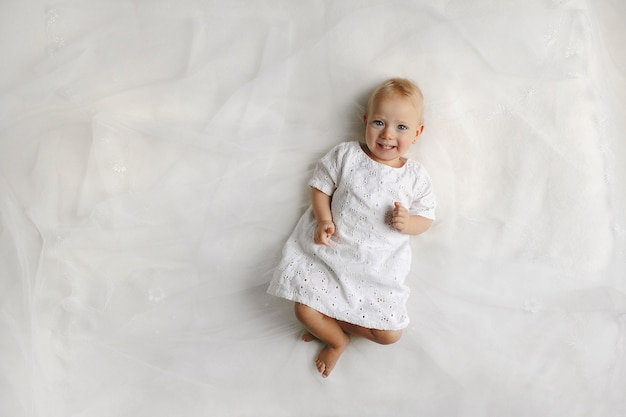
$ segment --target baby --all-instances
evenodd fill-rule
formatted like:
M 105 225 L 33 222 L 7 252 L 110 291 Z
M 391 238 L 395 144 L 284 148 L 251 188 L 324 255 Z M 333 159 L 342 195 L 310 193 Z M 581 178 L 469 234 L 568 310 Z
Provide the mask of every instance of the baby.
M 283 256 L 268 289 L 269 294 L 295 301 L 295 315 L 307 329 L 302 340 L 310 341 L 316 338 L 326 344 L 315 359 L 316 368 L 324 378 L 329 375 L 353 336 L 360 336 L 381 344 L 390 344 L 398 341 L 409 320 L 405 305 L 410 291 L 404 284 L 411 263 L 409 236 L 425 232 L 432 224 L 436 205 L 430 178 L 421 164 L 403 157 L 423 132 L 423 97 L 419 88 L 409 80 L 393 78 L 378 86 L 370 96 L 365 115 L 365 143 L 347 142 L 337 145 L 319 161 L 309 182 L 311 189 L 311 206 L 302 216 L 283 249 Z

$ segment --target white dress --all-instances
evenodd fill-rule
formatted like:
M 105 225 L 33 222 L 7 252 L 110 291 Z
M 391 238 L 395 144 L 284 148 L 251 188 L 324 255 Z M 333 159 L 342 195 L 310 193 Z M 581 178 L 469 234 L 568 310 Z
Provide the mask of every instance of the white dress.
M 394 168 L 374 161 L 363 151 L 358 141 L 338 144 L 318 162 L 309 185 L 332 196 L 331 208 L 336 231 L 332 238 L 330 247 L 313 243 L 313 238 L 316 222 L 311 206 L 302 216 L 283 249 L 283 256 L 268 289 L 270 294 L 305 304 L 328 316 L 368 328 L 396 330 L 406 327 L 409 321 L 405 306 L 410 290 L 404 283 L 411 265 L 411 251 L 408 236 L 393 229 L 390 222 L 394 202 L 399 202 L 413 214 L 434 219 L 435 200 L 430 179 L 424 167 L 415 161 L 409 160 L 400 168 Z

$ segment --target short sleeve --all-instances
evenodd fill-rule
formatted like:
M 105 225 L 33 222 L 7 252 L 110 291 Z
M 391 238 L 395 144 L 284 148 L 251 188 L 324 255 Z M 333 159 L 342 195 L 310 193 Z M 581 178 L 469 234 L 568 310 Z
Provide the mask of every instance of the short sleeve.
M 336 146 L 320 159 L 316 165 L 311 179 L 308 184 L 310 186 L 317 189 L 330 196 L 332 195 L 337 187 L 338 181 L 343 160 L 347 150 L 347 143 L 343 143 Z
M 411 215 L 418 215 L 430 219 L 435 219 L 436 198 L 434 192 L 431 179 L 423 166 L 417 164 L 416 169 L 416 181 L 415 186 L 416 196 L 411 205 L 409 211 Z

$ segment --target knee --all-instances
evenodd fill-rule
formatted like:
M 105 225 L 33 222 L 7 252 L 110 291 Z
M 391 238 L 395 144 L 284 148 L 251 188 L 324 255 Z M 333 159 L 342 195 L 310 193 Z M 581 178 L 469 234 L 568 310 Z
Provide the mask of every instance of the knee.
M 299 321 L 303 323 L 307 323 L 316 318 L 321 314 L 312 308 L 306 305 L 296 302 L 294 305 L 294 310 L 296 317 Z
M 391 331 L 385 330 L 373 330 L 375 342 L 383 345 L 387 345 L 395 343 L 400 340 L 402 334 L 402 330 Z

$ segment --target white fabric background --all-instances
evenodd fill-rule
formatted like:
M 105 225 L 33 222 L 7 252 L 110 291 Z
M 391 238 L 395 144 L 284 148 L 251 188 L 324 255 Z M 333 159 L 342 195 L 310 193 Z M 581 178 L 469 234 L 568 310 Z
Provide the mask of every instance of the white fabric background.
M 13 417 L 180 416 L 521 416 L 616 417 L 626 415 L 626 187 L 624 18 L 626 7 L 620 0 L 323 1 L 103 0 L 34 1 L 2 0 L 0 10 L 0 415 Z M 328 381 L 319 378 L 312 361 L 320 345 L 299 342 L 300 329 L 289 303 L 264 295 L 283 243 L 308 203 L 307 181 L 316 160 L 335 144 L 362 135 L 361 116 L 368 92 L 390 75 L 410 77 L 422 86 L 427 100 L 426 131 L 411 154 L 426 166 L 437 188 L 439 220 L 427 234 L 413 239 L 414 266 L 408 280 L 413 292 L 408 307 L 413 321 L 398 344 L 383 347 L 357 339 L 344 354 Z

